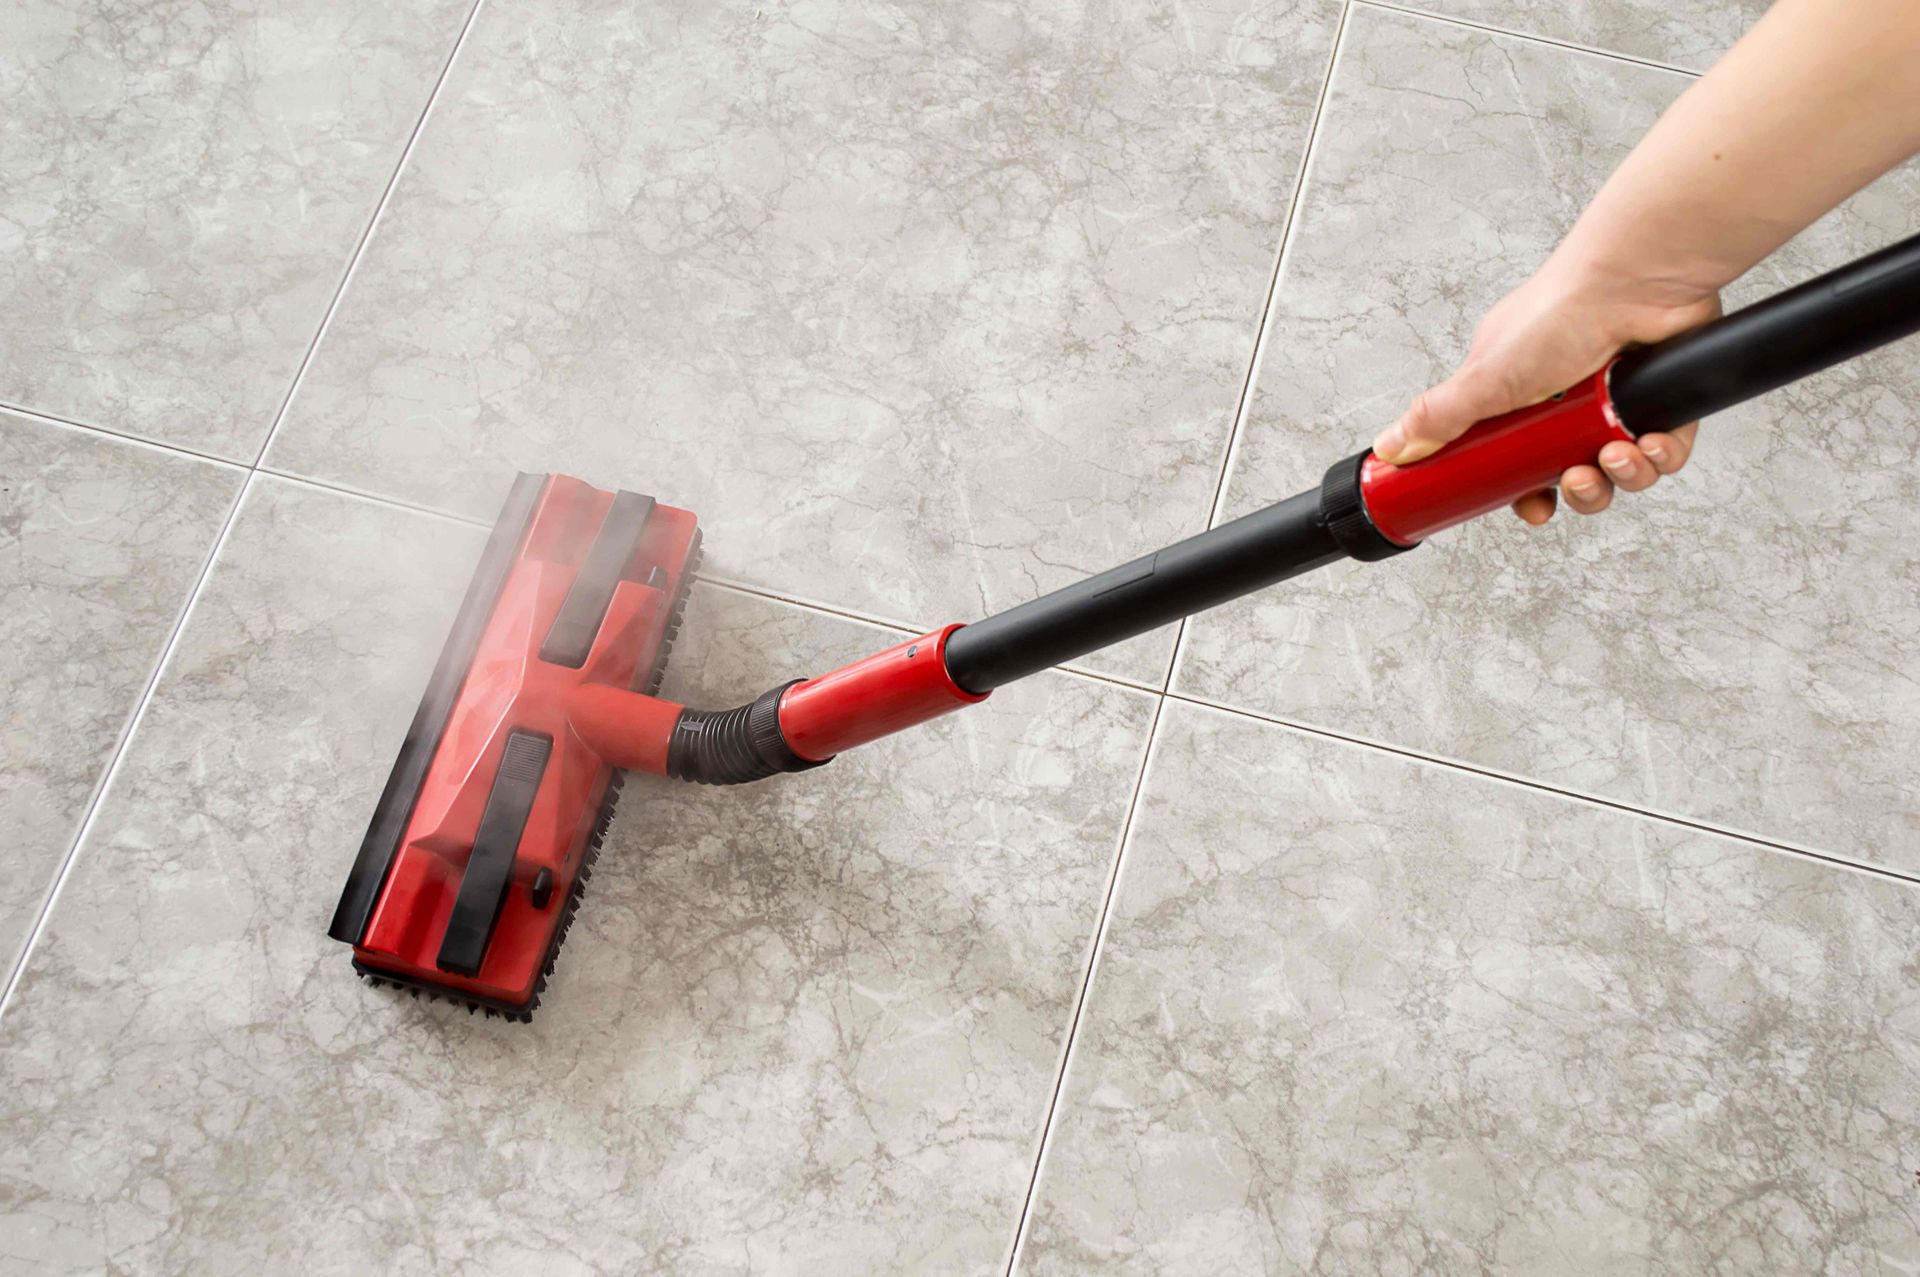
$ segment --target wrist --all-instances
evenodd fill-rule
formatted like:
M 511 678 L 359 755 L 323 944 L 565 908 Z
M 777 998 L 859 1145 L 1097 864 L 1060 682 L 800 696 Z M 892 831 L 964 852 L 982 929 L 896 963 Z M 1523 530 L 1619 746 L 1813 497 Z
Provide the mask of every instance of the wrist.
M 1633 309 L 1672 311 L 1694 307 L 1717 296 L 1720 289 L 1742 272 L 1707 252 L 1690 252 L 1682 236 L 1662 234 L 1649 218 L 1613 219 L 1597 200 L 1551 255 L 1542 273 L 1551 272 L 1570 295 Z
M 1620 347 L 1671 331 L 1682 316 L 1697 316 L 1703 309 L 1717 306 L 1718 289 L 1696 268 L 1624 247 L 1612 251 L 1570 235 L 1542 266 L 1536 278 L 1553 308 L 1563 314 L 1583 314 L 1606 342 Z

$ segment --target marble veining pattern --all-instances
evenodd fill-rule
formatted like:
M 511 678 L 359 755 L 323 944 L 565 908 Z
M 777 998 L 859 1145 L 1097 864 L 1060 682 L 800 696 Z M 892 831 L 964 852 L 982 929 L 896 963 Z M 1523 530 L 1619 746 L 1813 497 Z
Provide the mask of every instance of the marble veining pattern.
M 1023 1273 L 1621 1273 L 1906 1272 L 1920 1261 L 1914 1134 L 1920 1127 L 1920 898 L 1913 887 L 1174 701 L 1164 713 L 1019 1269 Z
M 97 784 L 241 484 L 240 472 L 106 437 L 0 412 L 0 686 L 5 688 L 4 728 L 0 730 L 0 984 L 10 975 Z
M 544 1009 L 528 1029 L 364 988 L 323 926 L 484 535 L 478 528 L 264 474 L 253 485 L 0 1025 L 0 1272 L 998 1273 L 1006 1266 L 1124 821 L 1134 816 L 1113 913 L 1035 1197 L 1020 1272 L 1920 1272 L 1920 967 L 1912 886 L 1172 699 L 1134 806 L 1154 698 L 1095 678 L 1043 675 L 945 722 L 747 791 L 633 782 Z M 321 481 L 489 518 L 513 469 L 563 470 L 698 509 L 714 574 L 905 625 L 970 618 L 1195 530 L 1205 521 L 1343 0 L 826 4 L 488 0 L 267 462 Z M 1175 680 L 1180 691 L 1920 873 L 1914 510 L 1920 355 L 1893 349 L 1713 422 L 1691 473 L 1612 516 L 1535 534 L 1488 521 L 1382 567 L 1335 569 L 1195 623 Z M 25 4 L 0 20 L 0 400 L 251 462 L 469 10 L 466 2 Z M 1229 517 L 1306 487 L 1461 353 L 1477 316 L 1536 262 L 1686 77 L 1355 1 L 1226 501 Z M 0 414 L 0 658 L 9 706 L 0 742 L 0 960 L 12 960 L 242 479 L 236 469 Z M 895 633 L 734 589 L 699 588 L 665 693 L 728 704 L 893 641 Z M 1400 5 L 1681 66 L 1703 66 L 1760 12 L 1756 0 L 1408 0 Z M 1920 175 L 1905 172 L 1856 199 L 1733 290 L 1734 305 L 1912 232 Z M 1172 648 L 1164 632 L 1091 660 L 1096 671 L 1158 685 Z
M 1920 748 L 1920 559 L 1915 556 L 1911 514 L 1920 504 L 1920 346 L 1895 346 L 1710 420 L 1688 472 L 1594 520 L 1563 516 L 1539 534 L 1503 514 L 1438 536 L 1417 551 L 1377 566 L 1342 565 L 1196 619 L 1175 687 L 1222 701 L 1913 872 L 1920 869 L 1920 797 L 1907 762 Z M 1229 486 L 1228 516 L 1315 484 L 1330 458 L 1347 455 L 1462 354 L 1483 311 L 1538 263 L 1616 163 L 1686 81 L 1677 75 L 1362 8 L 1350 25 Z M 1737 306 L 1913 232 L 1920 171 L 1902 169 L 1870 188 L 1737 284 L 1727 301 Z
M 678 501 L 708 521 L 714 573 L 913 626 L 971 619 L 1203 528 L 1339 11 L 1337 0 L 883 4 L 500 3 L 484 12 L 271 453 L 274 467 L 485 516 L 514 469 L 562 469 Z M 1173 637 L 1162 631 L 1090 663 L 1158 686 Z
M 391 4 L 376 0 L 83 0 L 18 0 L 0 20 L 0 401 L 251 463 L 467 15 L 470 0 Z
M 547 1000 L 530 1028 L 368 990 L 323 931 L 339 885 L 478 548 L 477 530 L 262 478 L 251 492 L 0 1033 L 0 1267 L 256 1273 L 301 1254 L 353 1271 L 979 1272 L 1004 1263 L 1153 702 L 1147 695 L 1067 674 L 1040 677 L 934 729 L 851 755 L 805 777 L 742 791 L 633 781 Z M 785 676 L 880 647 L 887 633 L 731 592 L 697 590 L 666 694 L 730 704 Z

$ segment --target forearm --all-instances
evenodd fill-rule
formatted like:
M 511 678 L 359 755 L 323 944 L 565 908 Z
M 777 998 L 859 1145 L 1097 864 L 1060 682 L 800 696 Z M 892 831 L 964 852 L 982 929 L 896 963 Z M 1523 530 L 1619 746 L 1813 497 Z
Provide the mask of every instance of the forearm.
M 1637 296 L 1676 306 L 1716 292 L 1841 201 L 1920 149 L 1920 0 L 1780 0 L 1745 37 L 1669 109 L 1607 183 L 1558 250 L 1550 268 L 1630 283 Z

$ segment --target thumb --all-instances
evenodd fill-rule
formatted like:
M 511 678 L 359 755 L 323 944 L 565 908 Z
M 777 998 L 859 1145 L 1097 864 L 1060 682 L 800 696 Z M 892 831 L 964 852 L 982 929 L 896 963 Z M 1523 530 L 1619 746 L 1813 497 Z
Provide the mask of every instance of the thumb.
M 1500 378 L 1487 371 L 1484 365 L 1469 362 L 1448 379 L 1419 394 L 1399 420 L 1381 432 L 1372 445 L 1374 454 L 1391 464 L 1408 464 L 1429 456 L 1465 432 L 1473 423 L 1521 406 Z

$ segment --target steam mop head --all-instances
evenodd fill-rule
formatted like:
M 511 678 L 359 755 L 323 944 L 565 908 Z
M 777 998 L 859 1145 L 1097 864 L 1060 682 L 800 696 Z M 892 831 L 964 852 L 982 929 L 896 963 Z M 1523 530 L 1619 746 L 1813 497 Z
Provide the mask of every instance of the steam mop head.
M 330 926 L 329 935 L 354 946 L 354 967 L 365 977 L 525 1021 L 536 1007 L 608 826 L 623 775 L 586 746 L 567 720 L 568 697 L 592 684 L 653 694 L 659 686 L 697 563 L 699 536 L 695 515 L 629 492 L 608 493 L 568 477 L 521 475 L 508 496 L 370 823 Z

